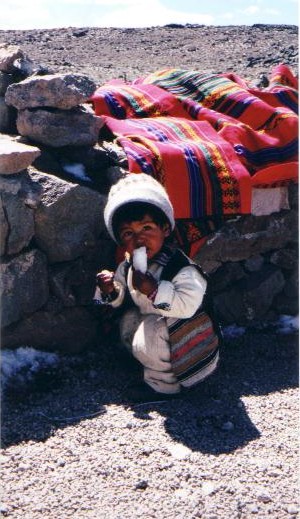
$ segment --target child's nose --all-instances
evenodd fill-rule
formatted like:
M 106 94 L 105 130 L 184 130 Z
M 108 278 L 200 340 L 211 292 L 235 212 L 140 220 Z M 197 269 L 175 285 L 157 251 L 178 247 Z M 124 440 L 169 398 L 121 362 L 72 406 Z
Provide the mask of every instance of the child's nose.
M 135 235 L 135 243 L 137 247 L 139 247 L 143 245 L 144 245 L 144 238 L 141 232 L 137 232 Z

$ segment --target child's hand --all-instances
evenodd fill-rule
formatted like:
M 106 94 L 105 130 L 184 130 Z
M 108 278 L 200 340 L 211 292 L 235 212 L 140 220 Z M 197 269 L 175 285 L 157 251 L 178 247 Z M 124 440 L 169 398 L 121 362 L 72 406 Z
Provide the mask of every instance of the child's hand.
M 143 273 L 137 270 L 133 269 L 133 274 L 132 279 L 133 287 L 138 290 L 142 293 L 148 296 L 152 293 L 157 289 L 157 282 L 154 278 L 149 272 Z
M 115 290 L 114 283 L 114 272 L 108 271 L 109 270 L 104 270 L 100 272 L 96 275 L 97 286 L 98 285 L 102 293 L 106 295 L 110 294 Z

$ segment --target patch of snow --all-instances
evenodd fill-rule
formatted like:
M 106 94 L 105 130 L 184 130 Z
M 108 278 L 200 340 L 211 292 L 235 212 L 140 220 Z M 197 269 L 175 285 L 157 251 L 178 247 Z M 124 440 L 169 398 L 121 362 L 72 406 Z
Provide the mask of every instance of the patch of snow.
M 59 364 L 59 356 L 54 353 L 50 353 L 37 350 L 31 347 L 20 347 L 15 350 L 4 349 L 1 353 L 1 385 L 4 390 L 10 382 L 14 379 L 14 384 L 23 384 L 32 380 L 34 375 L 39 371 L 48 367 L 53 367 Z
M 273 324 L 276 328 L 277 333 L 284 334 L 288 334 L 297 332 L 299 329 L 299 316 L 298 316 L 281 315 L 278 320 L 278 321 Z
M 230 339 L 237 338 L 245 334 L 247 328 L 239 326 L 235 324 L 232 324 L 222 328 L 222 333 L 223 331 L 224 338 Z
M 77 179 L 91 182 L 90 178 L 86 173 L 84 165 L 80 163 L 74 163 L 72 164 L 66 164 L 62 167 L 65 171 L 73 176 Z

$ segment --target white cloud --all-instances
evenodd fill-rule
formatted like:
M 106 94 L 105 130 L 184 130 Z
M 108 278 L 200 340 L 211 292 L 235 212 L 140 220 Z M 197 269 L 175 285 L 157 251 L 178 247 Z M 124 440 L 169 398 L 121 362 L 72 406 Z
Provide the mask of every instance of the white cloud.
M 279 16 L 280 14 L 280 13 L 277 9 L 267 8 L 262 11 L 266 14 L 274 16 Z
M 49 11 L 47 7 L 47 1 L 41 0 L 42 1 L 34 0 L 26 0 L 26 8 L 24 8 L 24 0 L 9 0 L 1 4 L 1 21 L 0 19 L 1 29 L 15 29 L 13 28 L 24 29 L 29 28 L 32 24 L 32 19 L 38 19 L 41 27 L 46 24 L 49 17 Z
M 95 20 L 97 25 L 109 27 L 140 27 L 164 25 L 170 23 L 186 24 L 187 23 L 212 24 L 215 18 L 211 15 L 198 13 L 191 13 L 167 8 L 158 0 L 153 0 L 150 2 L 145 2 L 142 0 L 128 0 L 126 8 L 114 9 L 109 13 L 102 16 L 97 20 Z M 97 0 L 101 3 L 107 0 Z
M 243 13 L 251 15 L 256 14 L 260 11 L 260 8 L 256 5 L 252 5 L 248 6 L 245 10 L 244 8 Z
M 234 19 L 234 14 L 231 12 L 225 12 L 227 13 L 222 13 L 219 15 L 221 19 L 227 20 L 227 22 Z

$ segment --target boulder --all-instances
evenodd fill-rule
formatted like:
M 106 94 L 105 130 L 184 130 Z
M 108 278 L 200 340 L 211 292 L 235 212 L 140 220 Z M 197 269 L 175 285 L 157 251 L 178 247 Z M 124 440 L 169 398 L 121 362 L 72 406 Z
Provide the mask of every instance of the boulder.
M 50 107 L 68 110 L 87 101 L 96 89 L 96 85 L 91 79 L 86 76 L 78 74 L 51 74 L 42 76 L 31 76 L 24 80 L 9 86 L 6 92 L 5 99 L 6 103 L 13 106 L 19 110 L 38 107 Z
M 113 261 L 115 249 L 114 243 L 109 239 L 100 239 L 95 241 L 95 246 L 86 250 L 85 254 L 79 258 L 70 262 L 62 262 L 49 265 L 49 282 L 51 293 L 56 299 L 49 303 L 53 309 L 53 302 L 56 308 L 61 307 L 69 307 L 87 305 L 91 305 L 95 290 L 95 285 L 96 273 L 103 268 L 107 268 L 114 269 L 115 266 Z
M 9 226 L 8 222 L 3 205 L 2 198 L 1 196 L 0 199 L 0 256 L 4 255 L 6 250 L 6 244 L 9 230 Z
M 218 317 L 223 324 L 230 324 L 234 323 L 243 326 L 247 326 L 256 321 L 263 320 L 268 312 L 276 295 L 281 292 L 285 284 L 284 277 L 280 269 L 270 265 L 265 265 L 260 271 L 251 273 L 225 292 L 216 294 L 214 298 L 215 306 Z
M 40 154 L 40 150 L 35 146 L 27 145 L 12 139 L 6 138 L 0 138 L 0 175 L 7 175 L 14 174 L 26 169 Z
M 35 312 L 45 304 L 48 298 L 49 293 L 46 256 L 40 251 L 35 249 L 23 253 L 9 260 L 3 261 L 0 266 L 1 280 L 2 321 L 2 326 L 4 327 L 18 321 L 28 315 Z
M 1 202 L 2 213 L 0 235 L 1 251 L 1 255 L 5 254 L 9 256 L 21 252 L 22 249 L 28 246 L 34 235 L 34 216 L 33 209 L 39 204 L 40 198 L 40 191 L 37 185 L 32 181 L 26 171 L 15 176 L 0 176 Z
M 0 72 L 12 73 L 16 71 L 15 64 L 16 60 L 23 58 L 24 54 L 20 47 L 12 45 L 0 45 Z
M 287 186 L 279 186 L 281 187 L 263 188 L 253 188 L 252 190 L 251 213 L 256 216 L 269 215 L 278 212 L 283 209 L 290 209 L 289 203 L 288 190 Z
M 96 344 L 99 340 L 99 321 L 85 307 L 76 307 L 74 308 L 66 308 L 57 313 L 41 310 L 36 312 L 25 319 L 15 324 L 10 325 L 3 330 L 2 341 L 3 348 L 16 348 L 23 344 L 40 350 L 53 351 L 61 351 L 65 353 L 77 353 Z
M 224 262 L 245 260 L 255 255 L 285 247 L 289 243 L 296 243 L 298 235 L 298 219 L 296 210 L 287 210 L 265 216 L 256 216 L 252 215 L 240 217 L 234 221 L 227 222 L 220 230 L 209 236 L 206 242 L 195 256 L 194 260 L 202 266 L 205 270 L 209 272 L 209 266 L 211 261 Z
M 35 212 L 35 239 L 39 248 L 44 251 L 50 263 L 73 260 L 83 255 L 90 248 L 94 247 L 96 240 L 105 230 L 103 215 L 103 211 L 106 200 L 106 196 L 83 186 L 65 181 L 49 174 L 42 174 L 30 167 L 30 175 L 32 180 L 38 183 L 41 189 L 41 201 Z
M 25 109 L 18 112 L 17 121 L 17 128 L 20 135 L 27 137 L 31 140 L 50 146 L 56 147 L 69 146 L 93 146 L 97 142 L 100 130 L 104 123 L 103 119 L 95 115 L 85 107 L 78 107 L 71 110 L 65 111 L 54 109 L 52 111 L 44 109 Z
M 8 106 L 5 102 L 4 97 L 0 97 L 0 132 L 7 133 L 14 133 L 16 130 L 16 118 L 17 114 L 15 109 L 11 107 Z
M 4 96 L 9 85 L 10 85 L 15 82 L 14 77 L 12 74 L 5 73 L 0 71 L 0 96 Z
M 285 270 L 292 270 L 297 268 L 298 262 L 298 252 L 296 249 L 286 248 L 285 249 L 281 249 L 276 251 L 271 254 L 270 261 L 271 263 L 280 267 Z

